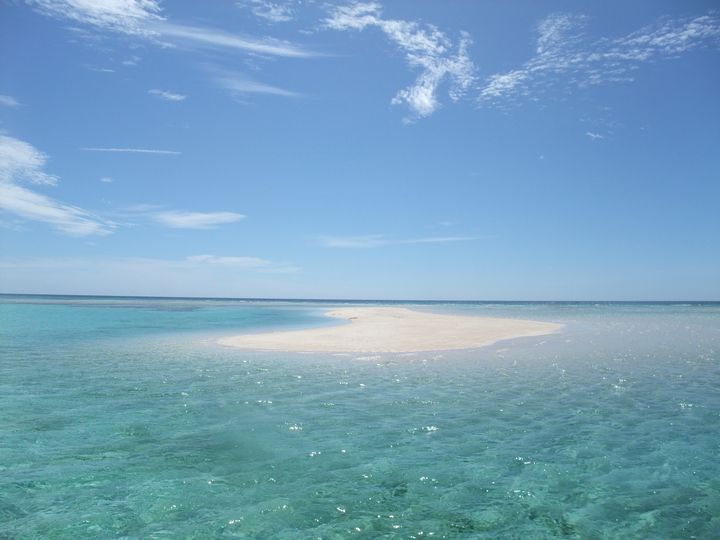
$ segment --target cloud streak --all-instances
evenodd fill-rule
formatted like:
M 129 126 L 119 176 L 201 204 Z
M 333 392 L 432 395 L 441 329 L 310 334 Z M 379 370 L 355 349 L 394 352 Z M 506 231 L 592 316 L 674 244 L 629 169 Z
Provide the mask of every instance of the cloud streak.
M 210 267 L 252 271 L 263 273 L 292 273 L 300 271 L 300 267 L 274 262 L 270 260 L 262 258 L 250 256 L 228 256 L 206 255 L 195 255 L 190 256 L 185 259 L 188 263 Z
M 160 45 L 176 44 L 185 47 L 206 47 L 247 52 L 260 55 L 299 58 L 307 58 L 319 55 L 300 46 L 286 41 L 239 35 L 215 28 L 181 24 L 171 22 L 164 16 L 160 3 L 155 0 L 25 0 L 41 14 L 59 19 L 67 19 L 103 30 L 147 39 Z
M 288 274 L 300 271 L 299 267 L 254 256 L 233 256 L 195 255 L 190 257 L 171 259 L 126 257 L 90 258 L 69 257 L 61 258 L 50 257 L 0 260 L 0 269 L 3 279 L 0 285 L 4 292 L 21 292 L 52 293 L 150 295 L 185 296 L 189 295 L 230 297 L 246 297 L 258 293 L 258 287 L 266 287 L 265 294 L 269 297 L 287 278 L 276 281 L 269 276 L 276 274 Z
M 61 232 L 71 236 L 106 235 L 113 233 L 114 225 L 103 220 L 82 208 L 64 204 L 56 200 L 23 187 L 5 183 L 0 183 L 0 209 L 14 214 L 26 219 L 47 223 Z
M 166 211 L 153 214 L 153 219 L 160 224 L 170 228 L 183 229 L 210 229 L 225 224 L 233 223 L 244 219 L 246 216 L 242 214 L 231 212 L 194 212 L 172 211 Z
M 104 219 L 85 209 L 63 203 L 43 194 L 35 192 L 21 184 L 29 184 L 43 186 L 54 186 L 60 181 L 57 177 L 44 171 L 48 157 L 27 142 L 8 136 L 0 134 L 0 210 L 14 214 L 22 218 L 49 224 L 59 231 L 72 236 L 105 235 L 111 234 L 119 224 Z M 231 212 L 196 212 L 164 210 L 155 205 L 141 205 L 126 210 L 134 215 L 143 215 L 164 226 L 175 229 L 187 229 L 204 230 L 239 221 L 246 217 L 242 214 Z M 219 264 L 239 263 L 236 259 L 204 259 L 204 261 Z M 137 149 L 95 149 L 99 151 L 140 151 Z M 100 182 L 113 183 L 112 177 L 101 177 Z M 139 150 L 143 152 L 157 153 L 162 151 Z
M 148 94 L 163 100 L 174 102 L 184 101 L 187 96 L 181 94 L 159 89 L 152 89 L 148 91 Z
M 25 219 L 46 223 L 63 233 L 73 236 L 104 235 L 110 234 L 117 228 L 118 224 L 100 217 L 87 210 L 58 201 L 50 197 L 27 188 L 22 184 L 29 184 L 43 186 L 55 186 L 60 179 L 44 171 L 48 157 L 27 142 L 4 135 L 0 135 L 0 210 L 11 213 Z M 168 228 L 204 230 L 239 221 L 246 217 L 242 214 L 231 212 L 195 212 L 164 210 L 154 205 L 142 205 L 126 210 L 136 216 L 142 215 Z M 234 262 L 229 259 L 213 259 L 214 263 L 223 264 Z M 113 183 L 112 177 L 101 177 L 100 182 Z M 102 149 L 102 151 L 115 151 L 119 149 Z
M 381 234 L 373 234 L 371 235 L 347 236 L 322 236 L 318 238 L 318 242 L 322 247 L 336 248 L 365 249 L 393 245 L 434 244 L 460 242 L 480 240 L 488 237 L 485 236 L 442 236 L 424 237 L 405 239 L 393 239 Z
M 14 97 L 6 95 L 0 95 L 0 106 L 10 107 L 13 108 L 18 107 L 21 105 L 20 104 Z
M 273 23 L 288 22 L 294 18 L 294 10 L 288 3 L 284 3 L 266 0 L 247 0 L 237 3 L 241 6 L 249 8 L 255 16 L 259 17 Z
M 468 54 L 468 49 L 472 42 L 468 33 L 462 32 L 456 46 L 448 36 L 432 25 L 421 25 L 416 22 L 383 18 L 380 4 L 374 2 L 358 3 L 334 8 L 325 22 L 327 28 L 340 31 L 351 30 L 361 31 L 368 27 L 377 27 L 404 53 L 407 63 L 421 72 L 413 84 L 399 91 L 392 100 L 393 105 L 407 105 L 415 117 L 428 117 L 440 107 L 438 92 L 441 85 L 447 82 L 449 96 L 452 101 L 458 101 L 473 84 L 475 67 Z
M 180 155 L 181 152 L 172 150 L 150 149 L 116 147 L 82 147 L 81 151 L 96 152 L 123 153 L 157 154 L 160 155 Z
M 0 135 L 0 182 L 9 183 L 24 181 L 35 184 L 56 185 L 58 178 L 45 172 L 44 168 L 47 160 L 47 155 L 41 152 L 27 142 L 4 135 Z
M 590 39 L 583 33 L 588 19 L 582 16 L 563 14 L 555 14 L 546 18 L 538 25 L 535 55 L 519 68 L 493 75 L 487 78 L 480 90 L 479 103 L 485 106 L 502 106 L 516 104 L 525 99 L 536 99 L 537 95 L 549 90 L 556 90 L 558 86 L 579 87 L 615 82 L 631 82 L 634 78 L 633 72 L 642 63 L 676 57 L 698 47 L 720 41 L 720 20 L 716 14 L 710 14 L 692 18 L 661 21 L 619 38 Z
M 163 19 L 161 15 L 162 10 L 157 0 L 26 0 L 30 5 L 43 14 L 57 18 L 66 19 L 100 28 L 124 33 L 132 35 L 146 35 L 150 34 L 147 23 Z
M 219 72 L 214 78 L 215 83 L 222 89 L 233 95 L 256 94 L 265 94 L 283 97 L 302 97 L 298 93 L 275 86 L 251 80 L 239 74 L 227 72 Z
M 214 28 L 185 25 L 165 22 L 154 23 L 151 27 L 157 36 L 166 41 L 175 41 L 188 45 L 235 50 L 261 55 L 294 58 L 307 58 L 319 56 L 319 54 L 287 41 L 266 38 L 262 39 L 238 35 Z
M 14 214 L 22 218 L 48 224 L 63 233 L 73 236 L 104 235 L 111 234 L 116 224 L 105 220 L 82 208 L 66 204 L 27 188 L 20 184 L 27 183 L 38 185 L 53 186 L 58 183 L 58 178 L 45 172 L 44 168 L 48 157 L 28 143 L 5 135 L 0 135 L 0 210 Z
M 440 237 L 428 237 L 405 240 L 399 243 L 412 244 L 428 244 L 445 243 L 460 242 L 480 240 L 488 237 L 481 236 L 444 236 Z
M 256 257 L 203 255 L 194 255 L 186 258 L 186 260 L 190 262 L 203 264 L 227 266 L 239 268 L 256 268 L 269 266 L 272 262 L 268 260 Z

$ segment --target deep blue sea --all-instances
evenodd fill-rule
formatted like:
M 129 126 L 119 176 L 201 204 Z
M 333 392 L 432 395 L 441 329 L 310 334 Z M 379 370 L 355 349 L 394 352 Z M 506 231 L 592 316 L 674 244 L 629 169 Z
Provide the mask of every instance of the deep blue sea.
M 559 335 L 511 340 L 478 350 L 406 354 L 348 355 L 251 352 L 220 347 L 215 340 L 226 335 L 336 323 L 321 314 L 340 303 L 308 302 L 25 296 L 0 296 L 0 539 L 165 538 L 334 539 L 354 538 L 645 539 L 720 539 L 720 303 L 417 303 L 410 307 L 438 312 L 502 316 L 560 322 L 566 326 Z

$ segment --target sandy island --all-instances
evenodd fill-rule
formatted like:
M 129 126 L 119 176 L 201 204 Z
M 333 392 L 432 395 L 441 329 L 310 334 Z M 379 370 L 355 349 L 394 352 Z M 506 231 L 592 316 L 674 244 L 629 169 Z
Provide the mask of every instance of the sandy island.
M 515 319 L 435 314 L 394 307 L 354 307 L 339 309 L 326 313 L 327 316 L 350 320 L 350 324 L 294 331 L 274 332 L 230 337 L 219 340 L 220 345 L 257 350 L 276 350 L 300 352 L 357 352 L 370 353 L 389 352 L 396 353 L 479 348 L 506 339 L 544 335 L 558 332 L 563 326 L 559 324 Z

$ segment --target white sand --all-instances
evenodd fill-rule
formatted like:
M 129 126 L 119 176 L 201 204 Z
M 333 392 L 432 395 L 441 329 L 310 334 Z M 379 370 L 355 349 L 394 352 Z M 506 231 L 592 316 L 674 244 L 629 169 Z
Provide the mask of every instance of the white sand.
M 353 307 L 327 312 L 327 316 L 350 320 L 350 324 L 296 331 L 276 332 L 229 337 L 219 340 L 220 345 L 250 349 L 307 352 L 411 352 L 478 348 L 503 340 L 520 337 L 536 336 L 554 333 L 563 328 L 560 324 L 514 319 L 434 314 L 393 307 Z

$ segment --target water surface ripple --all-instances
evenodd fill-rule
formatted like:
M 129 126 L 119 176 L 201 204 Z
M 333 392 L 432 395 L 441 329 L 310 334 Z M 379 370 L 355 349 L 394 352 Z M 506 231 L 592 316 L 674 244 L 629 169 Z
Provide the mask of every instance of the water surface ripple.
M 720 304 L 426 304 L 414 308 L 556 321 L 567 325 L 561 334 L 508 341 L 481 350 L 397 355 L 322 355 L 247 352 L 214 346 L 217 336 L 269 328 L 297 328 L 319 323 L 326 304 L 134 299 L 130 300 L 0 297 L 0 538 L 93 538 L 578 538 L 717 538 L 720 531 Z

